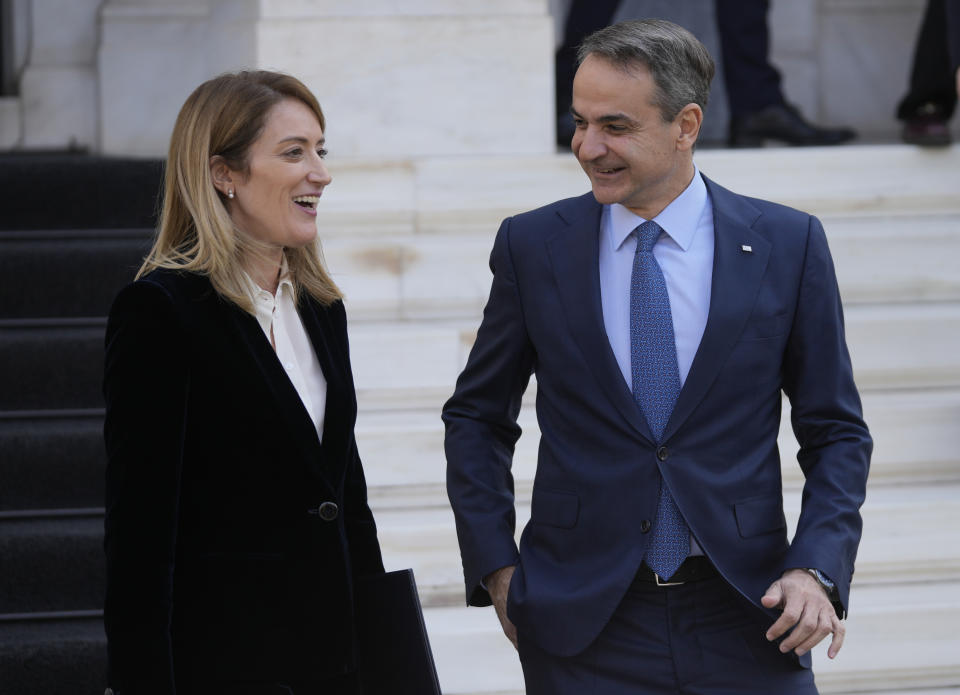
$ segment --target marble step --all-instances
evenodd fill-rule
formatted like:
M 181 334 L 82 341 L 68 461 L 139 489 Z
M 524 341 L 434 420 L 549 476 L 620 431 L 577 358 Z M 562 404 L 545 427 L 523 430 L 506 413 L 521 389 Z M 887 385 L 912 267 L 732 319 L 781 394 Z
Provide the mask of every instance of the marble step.
M 361 407 L 370 410 L 411 407 L 438 408 L 450 395 L 474 339 L 478 321 L 462 321 L 352 323 L 350 329 L 352 364 Z M 847 336 L 858 386 L 864 390 L 960 387 L 960 353 L 954 347 L 960 344 L 960 302 L 850 306 L 846 312 Z
M 935 484 L 960 481 L 960 390 L 864 392 L 863 397 L 864 414 L 874 440 L 870 477 L 871 488 L 917 483 Z M 360 412 L 356 433 L 372 500 L 383 509 L 427 508 L 447 505 L 443 488 L 445 477 L 444 434 L 438 407 L 421 410 L 398 410 L 387 412 Z M 517 444 L 513 472 L 520 490 L 529 489 L 535 470 L 539 432 L 529 392 L 518 421 L 524 432 Z M 799 489 L 804 479 L 795 458 L 798 446 L 790 428 L 788 410 L 784 411 L 779 441 L 784 482 L 788 488 Z
M 893 485 L 915 482 L 960 481 L 960 390 L 945 388 L 913 391 L 889 390 L 862 390 L 863 413 L 874 441 L 870 475 L 870 485 Z M 779 441 L 785 482 L 789 485 L 799 485 L 802 481 L 802 475 L 796 462 L 796 453 L 799 448 L 790 428 L 789 417 L 785 406 Z
M 8 695 L 99 695 L 104 692 L 107 670 L 106 639 L 101 618 L 88 612 L 79 612 L 75 614 L 29 617 L 16 620 L 0 615 L 0 694 Z
M 457 234 L 411 234 L 380 237 L 334 237 L 324 241 L 325 256 L 334 277 L 346 296 L 350 320 L 455 318 L 479 316 L 489 292 L 491 278 L 488 261 L 497 224 L 481 232 Z M 955 272 L 954 259 L 960 258 L 960 212 L 952 214 L 935 213 L 913 214 L 867 214 L 825 217 L 824 221 L 846 305 L 862 303 L 960 300 L 960 274 Z
M 325 192 L 318 223 L 324 239 L 340 236 L 374 235 L 381 238 L 389 235 L 479 232 L 492 233 L 504 217 L 566 197 L 582 194 L 589 189 L 588 181 L 572 154 L 433 158 L 402 161 L 331 161 L 334 183 Z M 955 174 L 960 164 L 960 145 L 935 149 L 895 145 L 868 145 L 837 148 L 754 149 L 746 150 L 700 150 L 694 158 L 703 173 L 735 192 L 788 204 L 818 215 L 960 212 L 960 184 Z
M 438 409 L 450 395 L 474 339 L 478 319 L 457 321 L 359 322 L 350 324 L 351 355 L 360 406 L 369 410 L 418 407 Z M 954 347 L 960 343 L 960 302 L 851 306 L 846 313 L 848 340 L 858 383 L 862 390 L 960 387 L 960 355 Z M 101 392 L 104 320 L 100 319 L 0 320 L 0 380 L 7 388 L 0 390 L 0 411 L 103 407 Z
M 951 483 L 922 485 L 870 486 L 863 510 L 864 532 L 858 556 L 855 582 L 857 586 L 898 585 L 905 591 L 915 582 L 960 582 L 960 548 L 954 543 L 955 529 L 960 523 L 960 481 Z M 428 606 L 456 606 L 464 602 L 462 572 L 452 512 L 445 506 L 395 508 L 384 498 L 371 498 L 385 564 L 390 569 L 412 567 L 417 577 L 422 599 Z M 517 537 L 529 518 L 530 483 L 517 487 Z M 791 536 L 795 527 L 800 508 L 800 489 L 792 488 L 786 490 L 784 504 Z M 859 611 L 862 604 L 858 593 L 851 600 L 851 612 Z M 442 497 L 442 490 L 436 489 L 436 498 Z
M 956 301 L 960 296 L 960 275 L 957 271 L 956 261 L 960 256 L 960 210 L 950 213 L 925 213 L 912 211 L 904 214 L 868 213 L 839 216 L 826 216 L 823 220 L 836 269 L 842 297 L 845 305 L 886 302 L 895 303 L 926 301 Z
M 960 584 L 935 582 L 902 586 L 868 586 L 854 588 L 857 605 L 847 622 L 847 633 L 843 649 L 835 660 L 826 659 L 826 645 L 822 644 L 814 650 L 814 668 L 820 693 L 872 693 L 890 695 L 953 695 L 960 692 L 960 661 L 956 656 L 960 647 L 954 626 L 960 618 L 960 606 L 956 599 Z M 425 617 L 443 692 L 449 695 L 518 695 L 523 692 L 522 674 L 515 651 L 503 635 L 492 608 L 427 608 Z
M 889 305 L 853 306 L 846 310 L 847 341 L 854 367 L 855 377 L 861 390 L 926 387 L 939 388 L 960 385 L 960 356 L 955 349 L 960 343 L 960 303 L 930 303 Z
M 154 227 L 159 209 L 157 197 L 163 181 L 164 163 L 161 159 L 151 159 L 114 156 L 80 155 L 52 150 L 45 152 L 42 147 L 38 150 L 4 153 L 0 174 L 0 189 L 3 193 L 3 214 L 0 218 L 0 234 L 30 230 L 147 229 Z M 52 196 L 49 191 L 52 179 L 71 182 Z
M 375 389 L 362 380 L 370 367 L 379 368 L 383 359 L 376 356 L 375 331 L 354 343 L 354 361 L 360 387 L 361 410 L 357 430 L 362 455 L 376 488 L 370 494 L 389 496 L 397 505 L 422 503 L 421 486 L 441 483 L 444 477 L 443 434 L 439 410 L 451 391 L 466 348 L 459 332 L 428 325 L 427 339 L 404 346 L 386 331 L 382 337 L 401 349 L 387 361 L 402 368 L 390 377 L 401 381 L 409 371 L 415 378 Z M 0 487 L 0 509 L 101 506 L 102 502 L 102 411 L 36 411 L 29 413 L 0 413 L 0 448 L 7 454 L 0 458 L 0 471 L 6 484 Z M 871 477 L 874 482 L 956 479 L 960 472 L 960 390 L 945 388 L 925 390 L 877 389 L 861 377 L 865 417 L 874 435 L 875 447 Z M 21 393 L 31 395 L 31 402 L 47 392 L 63 395 L 79 389 L 90 394 L 82 401 L 99 404 L 100 329 L 81 342 L 90 349 L 72 350 L 69 340 L 55 363 L 65 365 L 61 371 L 17 369 L 13 386 L 29 375 L 36 378 Z M 525 434 L 518 445 L 517 468 L 519 480 L 531 480 L 536 453 L 537 427 L 532 408 L 536 385 L 532 383 L 520 418 Z M 793 462 L 796 446 L 785 415 L 780 439 L 786 482 L 796 485 L 801 475 Z M 83 380 L 85 388 L 71 386 L 74 380 Z M 367 344 L 371 351 L 367 358 L 360 358 Z M 84 377 L 86 368 L 98 372 Z M 19 353 L 25 360 L 31 351 Z M 893 368 L 888 372 L 903 379 Z M 874 366 L 874 374 L 884 371 Z
M 0 510 L 96 507 L 103 506 L 103 475 L 102 410 L 81 411 L 38 411 L 0 416 L 0 480 Z M 937 390 L 929 391 L 870 391 L 863 393 L 864 413 L 876 442 L 871 473 L 871 484 L 950 480 L 960 476 L 960 391 Z M 371 485 L 371 496 L 392 507 L 446 504 L 442 494 L 434 490 L 444 480 L 443 430 L 438 402 L 423 410 L 362 411 L 357 424 L 357 436 Z M 530 484 L 536 453 L 537 427 L 529 393 L 520 421 L 525 433 L 518 445 L 516 469 L 521 484 Z M 784 477 L 788 485 L 799 485 L 801 475 L 795 463 L 796 446 L 785 410 L 780 440 Z
M 103 604 L 105 581 L 105 563 L 103 551 L 103 510 L 77 510 L 72 514 L 65 510 L 59 516 L 43 517 L 20 516 L 0 518 L 0 555 L 3 559 L 4 571 L 0 573 L 0 615 L 43 612 L 100 609 Z
M 106 317 L 117 291 L 133 279 L 149 248 L 153 229 L 93 229 L 82 230 L 0 232 L 0 279 L 3 301 L 0 305 L 0 319 L 35 319 L 43 317 Z M 37 278 L 44 281 L 38 285 Z
M 819 645 L 814 654 L 818 685 L 823 693 L 916 688 L 940 688 L 960 685 L 960 644 L 954 626 L 960 615 L 960 583 L 933 582 L 906 586 L 867 586 L 854 589 L 857 607 L 847 622 L 847 633 L 842 653 L 834 661 L 825 657 L 826 645 Z
M 0 414 L 0 488 L 0 515 L 11 510 L 101 507 L 104 503 L 104 483 L 105 453 L 103 441 L 103 410 L 75 411 L 38 411 Z
M 103 366 L 105 319 L 26 319 L 0 320 L 0 393 L 0 413 L 7 411 L 96 408 L 104 406 L 101 388 Z

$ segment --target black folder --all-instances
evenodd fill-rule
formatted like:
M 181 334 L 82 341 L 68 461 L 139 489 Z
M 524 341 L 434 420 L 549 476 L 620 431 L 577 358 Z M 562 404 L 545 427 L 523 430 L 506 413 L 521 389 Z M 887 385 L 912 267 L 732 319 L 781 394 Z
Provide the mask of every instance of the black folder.
M 357 625 L 359 641 L 360 676 L 364 695 L 442 695 L 412 569 L 404 569 L 383 574 L 368 575 L 357 578 Z

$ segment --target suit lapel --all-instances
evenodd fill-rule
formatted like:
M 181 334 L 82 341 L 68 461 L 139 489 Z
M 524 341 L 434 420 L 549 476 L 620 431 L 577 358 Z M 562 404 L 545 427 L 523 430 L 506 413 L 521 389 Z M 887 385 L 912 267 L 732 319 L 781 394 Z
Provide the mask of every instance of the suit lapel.
M 706 327 L 686 380 L 664 433 L 664 439 L 670 438 L 686 420 L 701 401 L 716 378 L 738 338 L 753 308 L 770 255 L 770 243 L 750 227 L 761 213 L 745 200 L 718 186 L 704 176 L 713 203 L 715 246 L 710 306 Z
M 232 322 L 241 341 L 252 358 L 271 395 L 282 420 L 289 429 L 289 435 L 300 450 L 311 471 L 316 474 L 317 464 L 321 455 L 320 440 L 312 420 L 274 351 L 255 318 L 239 308 L 230 306 Z M 333 491 L 334 488 L 324 476 L 317 477 Z M 321 360 L 321 366 L 327 371 Z
M 569 329 L 593 375 L 609 399 L 636 431 L 650 442 L 654 441 L 648 425 L 625 382 L 609 342 L 603 320 L 599 272 L 599 232 L 602 209 L 590 193 L 577 199 L 567 208 L 558 213 L 566 224 L 548 239 L 547 247 L 564 315 Z
M 321 445 L 322 455 L 314 459 L 316 474 L 330 480 L 340 480 L 342 469 L 346 462 L 346 448 L 349 443 L 343 436 L 352 432 L 356 407 L 351 379 L 348 355 L 336 349 L 334 338 L 346 327 L 335 327 L 331 308 L 322 307 L 308 297 L 303 300 L 299 314 L 318 359 L 327 384 L 323 434 Z

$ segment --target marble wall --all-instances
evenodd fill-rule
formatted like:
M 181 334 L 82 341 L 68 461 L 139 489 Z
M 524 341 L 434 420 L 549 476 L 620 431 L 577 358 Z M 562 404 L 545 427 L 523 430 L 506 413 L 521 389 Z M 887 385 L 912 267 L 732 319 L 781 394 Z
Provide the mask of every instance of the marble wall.
M 97 149 L 97 79 L 95 60 L 98 36 L 97 8 L 101 0 L 73 0 L 67 3 L 56 0 L 33 0 L 13 5 L 17 13 L 16 29 L 29 31 L 29 39 L 17 41 L 25 50 L 25 67 L 20 75 L 19 92 L 20 119 L 17 140 L 22 149 L 70 148 L 77 149 Z M 25 13 L 29 23 L 22 22 Z
M 553 152 L 553 57 L 568 0 L 408 0 L 132 0 L 8 0 L 14 16 L 5 30 L 22 65 L 18 93 L 0 102 L 0 149 L 84 149 L 114 155 L 163 156 L 177 109 L 194 86 L 219 72 L 246 67 L 280 68 L 302 77 L 318 94 L 330 117 L 331 144 L 339 158 L 397 160 L 429 156 L 526 155 Z M 854 125 L 865 141 L 896 141 L 899 125 L 892 114 L 905 88 L 924 0 L 774 0 L 771 4 L 772 60 L 783 72 L 785 94 L 809 117 L 822 123 Z M 711 1 L 623 0 L 618 16 L 663 16 L 688 25 L 719 56 Z M 726 128 L 726 103 L 718 78 L 703 136 L 709 141 L 722 142 Z
M 106 0 L 101 11 L 101 39 L 98 56 L 100 87 L 99 109 L 100 152 L 111 155 L 164 156 L 177 112 L 191 90 L 211 74 L 207 66 L 211 9 L 205 0 L 150 2 L 143 0 Z
M 330 145 L 340 158 L 397 159 L 442 155 L 547 153 L 553 149 L 551 129 L 553 24 L 545 0 L 494 0 L 480 4 L 461 0 L 413 0 L 403 3 L 381 0 L 350 4 L 328 0 L 296 0 L 177 2 L 149 2 L 145 0 L 110 0 L 102 11 L 103 40 L 100 50 L 102 151 L 112 154 L 161 155 L 178 108 L 189 91 L 206 78 L 225 70 L 253 67 L 282 70 L 299 76 L 318 96 L 327 114 Z
M 328 139 L 338 156 L 389 160 L 438 155 L 507 154 L 520 155 L 552 152 L 554 146 L 551 125 L 553 94 L 552 59 L 553 27 L 544 2 L 485 3 L 488 13 L 476 13 L 474 3 L 462 3 L 465 11 L 443 15 L 432 12 L 437 2 L 424 2 L 423 14 L 412 14 L 409 5 L 400 13 L 367 14 L 360 16 L 312 16 L 307 20 L 275 16 L 263 16 L 258 25 L 258 64 L 293 70 L 317 93 L 329 118 Z

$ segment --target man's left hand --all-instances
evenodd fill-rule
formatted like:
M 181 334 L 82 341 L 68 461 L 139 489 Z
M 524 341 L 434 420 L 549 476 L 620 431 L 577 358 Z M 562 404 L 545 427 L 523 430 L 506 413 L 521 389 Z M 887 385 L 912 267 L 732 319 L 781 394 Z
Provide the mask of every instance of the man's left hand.
M 834 658 L 842 647 L 845 633 L 845 626 L 838 616 L 824 588 L 805 569 L 790 569 L 771 585 L 761 600 L 763 607 L 781 609 L 782 614 L 766 633 L 767 639 L 771 641 L 778 639 L 792 628 L 792 632 L 780 645 L 780 651 L 784 653 L 794 650 L 798 656 L 808 652 L 829 634 L 834 634 L 827 654 L 830 659 Z

